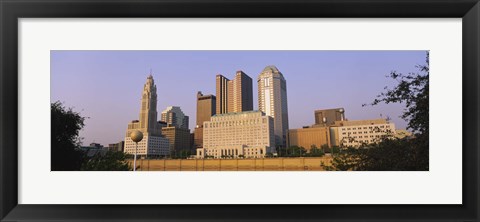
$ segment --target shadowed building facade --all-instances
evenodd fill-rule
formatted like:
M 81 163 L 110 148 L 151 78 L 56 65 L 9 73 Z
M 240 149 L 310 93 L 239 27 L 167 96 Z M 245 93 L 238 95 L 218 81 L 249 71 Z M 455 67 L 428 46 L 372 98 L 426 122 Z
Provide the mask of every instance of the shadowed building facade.
M 161 130 L 164 137 L 168 139 L 170 147 L 170 155 L 174 156 L 180 154 L 181 151 L 186 151 L 191 150 L 190 141 L 190 131 L 189 129 L 181 128 L 174 126 L 166 126 L 168 127 L 163 127 Z
M 143 89 L 141 103 L 140 120 L 133 120 L 128 124 L 125 136 L 125 145 L 124 152 L 128 154 L 134 154 L 136 144 L 131 140 L 130 135 L 133 131 L 137 130 L 143 133 L 144 137 L 138 144 L 137 155 L 144 156 L 165 156 L 169 154 L 169 144 L 168 139 L 164 138 L 161 133 L 161 123 L 157 122 L 157 89 L 153 79 L 152 75 L 149 75 Z
M 274 126 L 275 144 L 278 146 L 286 146 L 286 135 L 289 129 L 288 116 L 287 91 L 286 81 L 282 73 L 274 66 L 267 66 L 260 74 L 257 81 L 258 85 L 258 98 L 259 110 L 272 117 L 274 122 Z
M 216 114 L 216 97 L 213 95 L 203 95 L 202 92 L 197 92 L 197 100 L 196 121 L 196 125 L 194 131 L 194 148 L 199 148 L 203 147 L 203 123 L 206 121 L 210 121 L 211 117 Z
M 337 121 L 341 121 L 345 120 L 345 112 L 344 108 L 336 108 L 334 109 L 315 110 L 314 112 L 315 120 L 315 124 L 319 125 L 328 126 L 332 125 Z
M 252 79 L 246 74 L 242 71 L 237 71 L 235 76 L 233 80 L 229 80 L 229 79 L 222 75 L 216 75 L 216 113 L 220 114 L 232 112 L 240 112 L 253 110 L 253 96 Z
M 120 141 L 120 142 L 112 144 L 108 144 L 108 150 L 110 151 L 123 152 L 124 150 L 124 143 L 125 145 L 124 141 Z

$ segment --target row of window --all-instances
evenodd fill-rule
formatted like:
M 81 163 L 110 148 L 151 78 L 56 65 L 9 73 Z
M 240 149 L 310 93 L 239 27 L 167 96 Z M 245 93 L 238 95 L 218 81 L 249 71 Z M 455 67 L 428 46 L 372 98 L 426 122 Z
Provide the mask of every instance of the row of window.
M 387 126 L 382 125 L 380 126 L 376 126 L 372 127 L 372 126 L 367 127 L 363 127 L 362 129 L 362 127 L 346 128 L 341 128 L 342 131 L 349 130 L 359 130 L 366 129 L 381 128 L 390 128 L 390 125 L 385 125 Z
M 255 125 L 261 123 L 265 124 L 266 123 L 266 119 L 264 117 L 261 122 L 257 119 L 253 120 L 232 121 L 224 122 L 213 122 L 207 123 L 209 122 L 204 123 L 204 127 L 206 128 L 210 127 L 214 128 L 217 127 L 236 126 L 251 125 Z

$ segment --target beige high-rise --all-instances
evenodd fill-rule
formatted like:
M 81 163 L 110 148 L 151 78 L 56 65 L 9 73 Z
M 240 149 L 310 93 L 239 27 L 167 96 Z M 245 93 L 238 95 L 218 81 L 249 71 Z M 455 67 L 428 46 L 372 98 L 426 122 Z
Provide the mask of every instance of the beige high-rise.
M 228 112 L 228 82 L 231 81 L 222 75 L 217 75 L 216 78 L 216 112 L 217 114 L 226 113 Z
M 240 112 L 253 110 L 253 104 L 252 79 L 242 71 L 237 71 L 234 79 L 230 80 L 222 75 L 216 75 L 216 113 L 219 114 L 233 112 Z
M 268 116 L 273 117 L 274 123 L 275 142 L 277 146 L 286 146 L 286 135 L 289 128 L 288 123 L 288 115 L 287 92 L 286 81 L 282 73 L 274 66 L 266 66 L 258 77 L 258 98 L 259 110 L 263 112 Z

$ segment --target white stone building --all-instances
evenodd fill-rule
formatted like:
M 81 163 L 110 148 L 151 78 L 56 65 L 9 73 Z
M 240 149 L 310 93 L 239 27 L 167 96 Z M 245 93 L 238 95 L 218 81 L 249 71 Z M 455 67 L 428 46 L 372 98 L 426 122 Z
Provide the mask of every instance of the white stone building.
M 204 121 L 203 148 L 197 149 L 197 158 L 213 157 L 214 158 L 236 158 L 240 157 L 251 158 L 263 158 L 266 154 L 275 152 L 275 143 L 273 131 L 273 119 L 259 111 L 245 111 L 245 112 L 218 114 L 213 116 L 210 121 Z
M 333 147 L 334 146 L 353 147 L 357 147 L 363 144 L 375 143 L 380 141 L 385 138 L 393 138 L 396 132 L 394 123 L 391 123 L 384 119 L 375 119 L 371 120 L 365 120 L 343 121 L 335 121 L 334 126 L 330 127 L 330 134 Z

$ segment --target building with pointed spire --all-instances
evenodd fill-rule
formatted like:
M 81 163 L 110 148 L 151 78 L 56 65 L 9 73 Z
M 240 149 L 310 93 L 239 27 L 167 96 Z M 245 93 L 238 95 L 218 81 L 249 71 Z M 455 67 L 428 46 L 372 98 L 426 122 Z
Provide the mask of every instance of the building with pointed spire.
M 161 123 L 157 121 L 157 89 L 152 75 L 150 74 L 148 77 L 143 89 L 141 103 L 141 107 L 139 116 L 139 120 L 134 120 L 129 123 L 127 129 L 125 136 L 125 145 L 124 152 L 130 154 L 134 154 L 136 144 L 131 140 L 130 135 L 134 130 L 138 130 L 142 132 L 144 136 L 142 140 L 138 144 L 137 155 L 148 157 L 149 156 L 165 156 L 169 155 L 169 144 L 168 139 L 162 136 L 161 129 Z
M 258 98 L 259 110 L 263 112 L 268 116 L 273 117 L 274 126 L 275 144 L 278 146 L 286 146 L 286 135 L 289 129 L 288 120 L 287 90 L 286 81 L 282 73 L 275 66 L 271 65 L 264 68 L 262 72 L 259 75 L 257 80 L 258 86 Z

